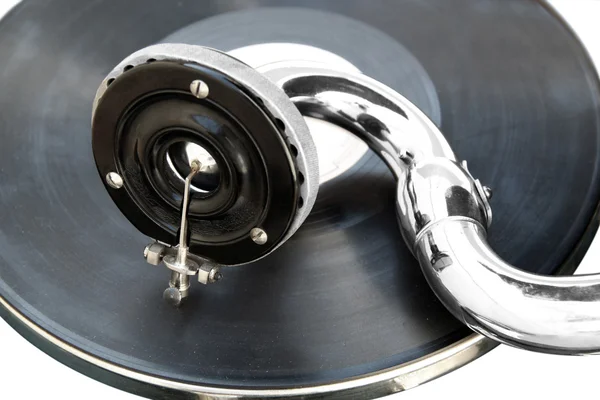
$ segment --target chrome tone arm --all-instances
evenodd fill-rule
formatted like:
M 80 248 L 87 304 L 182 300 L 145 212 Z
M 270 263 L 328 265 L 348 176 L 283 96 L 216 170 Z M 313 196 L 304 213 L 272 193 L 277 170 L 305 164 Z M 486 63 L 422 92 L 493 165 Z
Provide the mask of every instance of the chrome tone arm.
M 408 242 L 419 262 L 429 284 L 446 307 L 459 319 L 475 331 L 501 342 L 534 351 L 561 354 L 581 354 L 598 352 L 600 348 L 600 275 L 557 277 L 537 275 L 520 270 L 503 261 L 490 247 L 486 239 L 486 224 L 475 212 L 481 199 L 473 184 L 469 187 L 470 175 L 460 166 L 447 160 L 431 159 L 413 165 L 399 182 L 398 209 L 401 222 L 414 221 L 415 210 L 433 210 L 422 213 L 433 217 L 416 231 L 414 240 Z M 418 196 L 414 201 L 407 194 L 414 184 Z
M 335 71 L 318 64 L 294 65 L 278 63 L 262 67 L 261 71 L 283 88 L 304 115 L 322 119 L 340 126 L 360 137 L 387 163 L 398 181 L 397 211 L 403 237 L 417 259 L 432 289 L 450 311 L 459 319 L 476 331 L 501 342 L 530 350 L 563 354 L 580 354 L 600 351 L 600 275 L 561 277 L 547 277 L 524 272 L 504 262 L 486 243 L 486 230 L 491 217 L 486 193 L 466 168 L 466 164 L 458 164 L 450 147 L 438 128 L 407 100 L 382 84 L 364 76 Z
M 329 69 L 324 65 L 313 63 L 293 63 L 279 62 L 257 69 L 279 85 L 288 95 L 303 115 L 321 119 L 337 125 L 351 132 L 366 142 L 386 163 L 397 178 L 402 174 L 403 160 L 427 156 L 444 157 L 455 161 L 455 156 L 444 137 L 435 126 L 417 107 L 388 87 L 364 75 L 354 74 Z
M 458 318 L 474 330 L 503 343 L 535 351 L 562 354 L 577 354 L 594 353 L 600 351 L 600 280 L 598 275 L 585 275 L 566 277 L 552 277 L 536 275 L 519 270 L 501 260 L 488 245 L 484 228 L 470 221 L 456 221 L 446 220 L 432 227 L 424 234 L 416 245 L 416 254 L 430 285 L 448 309 Z

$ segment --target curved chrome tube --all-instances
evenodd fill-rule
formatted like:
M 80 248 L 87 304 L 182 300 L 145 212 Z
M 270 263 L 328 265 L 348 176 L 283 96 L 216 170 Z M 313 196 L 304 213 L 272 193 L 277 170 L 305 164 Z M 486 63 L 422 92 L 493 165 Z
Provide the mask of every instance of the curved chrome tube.
M 367 77 L 335 71 L 316 64 L 305 65 L 277 63 L 259 69 L 284 90 L 304 115 L 322 119 L 340 126 L 362 138 L 388 164 L 398 181 L 397 210 L 403 237 L 417 259 L 432 289 L 454 315 L 474 330 L 498 341 L 526 349 L 559 354 L 580 354 L 600 351 L 600 275 L 561 277 L 540 276 L 519 270 L 505 263 L 486 243 L 486 230 L 491 220 L 491 213 L 486 195 L 478 181 L 471 176 L 464 163 L 459 165 L 450 147 L 439 130 L 415 106 L 392 90 Z

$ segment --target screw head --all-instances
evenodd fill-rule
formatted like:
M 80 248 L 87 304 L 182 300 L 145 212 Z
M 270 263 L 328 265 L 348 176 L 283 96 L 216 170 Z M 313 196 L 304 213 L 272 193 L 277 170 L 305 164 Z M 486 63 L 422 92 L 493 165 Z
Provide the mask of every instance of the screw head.
M 209 88 L 207 84 L 201 80 L 195 80 L 191 82 L 190 87 L 190 92 L 196 97 L 200 99 L 202 99 L 206 98 L 209 94 Z
M 152 244 L 148 244 L 145 248 L 143 254 L 145 259 L 149 258 L 148 257 L 151 245 Z
M 482 188 L 485 195 L 488 200 L 492 200 L 491 199 L 493 196 L 493 192 L 491 188 L 487 186 L 483 186 Z
M 435 255 L 434 255 L 431 261 L 432 265 L 436 270 L 440 271 L 447 267 L 453 265 L 453 261 L 451 257 L 444 253 L 441 252 Z
M 109 172 L 106 176 L 106 183 L 111 187 L 115 189 L 121 189 L 123 185 L 123 181 L 122 177 L 118 174 L 114 172 Z
M 250 233 L 251 238 L 255 243 L 259 245 L 263 245 L 267 242 L 268 238 L 267 233 L 263 230 L 260 228 L 253 228 Z

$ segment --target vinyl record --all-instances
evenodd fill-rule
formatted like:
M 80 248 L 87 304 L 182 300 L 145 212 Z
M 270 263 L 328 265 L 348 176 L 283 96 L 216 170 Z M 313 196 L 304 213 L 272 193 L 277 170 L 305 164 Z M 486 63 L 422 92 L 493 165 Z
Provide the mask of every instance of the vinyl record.
M 441 129 L 459 158 L 468 161 L 471 173 L 494 190 L 490 243 L 501 257 L 521 269 L 544 274 L 568 272 L 585 251 L 596 228 L 595 214 L 600 196 L 600 93 L 596 73 L 585 51 L 566 25 L 541 3 L 512 1 L 261 0 L 252 1 L 132 0 L 127 1 L 25 0 L 0 22 L 0 281 L 1 314 L 26 337 L 54 357 L 87 374 L 122 389 L 159 399 L 171 394 L 191 399 L 191 393 L 242 396 L 345 396 L 374 397 L 405 389 L 458 367 L 493 346 L 454 319 L 431 292 L 417 263 L 403 242 L 395 217 L 395 182 L 387 168 L 372 152 L 343 154 L 324 167 L 328 174 L 311 215 L 296 235 L 273 254 L 254 264 L 225 270 L 221 283 L 196 288 L 183 308 L 171 309 L 161 298 L 168 272 L 146 264 L 140 254 L 149 240 L 134 229 L 110 199 L 97 175 L 91 148 L 90 118 L 94 93 L 105 75 L 123 58 L 142 47 L 161 41 L 192 43 L 228 51 L 263 43 L 290 43 L 313 46 L 340 57 L 360 71 L 392 87 L 420 107 Z M 412 380 L 393 379 L 409 370 L 420 371 Z M 329 149 L 321 145 L 318 150 L 325 159 Z M 352 138 L 344 138 L 344 144 L 353 149 Z

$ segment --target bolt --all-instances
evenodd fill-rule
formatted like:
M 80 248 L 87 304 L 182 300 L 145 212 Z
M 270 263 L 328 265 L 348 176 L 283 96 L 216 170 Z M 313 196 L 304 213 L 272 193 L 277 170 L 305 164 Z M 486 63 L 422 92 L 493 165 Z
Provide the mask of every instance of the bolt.
M 401 149 L 400 152 L 399 156 L 400 160 L 404 162 L 405 164 L 409 165 L 413 163 L 415 156 L 410 150 L 405 149 Z
M 263 245 L 267 242 L 268 238 L 267 233 L 263 230 L 259 228 L 253 228 L 250 233 L 251 238 L 255 243 L 259 245 Z
M 162 261 L 167 247 L 156 242 L 147 245 L 144 250 L 144 257 L 149 264 L 154 265 L 159 265 Z
M 194 159 L 190 161 L 190 168 L 194 171 L 200 171 L 202 167 L 202 166 L 201 162 L 196 159 Z
M 218 270 L 220 269 L 216 267 L 212 269 L 211 270 L 209 274 L 209 283 L 214 283 L 222 279 L 222 273 Z
M 122 177 L 118 174 L 114 172 L 109 172 L 106 176 L 106 181 L 109 186 L 115 189 L 121 189 L 123 185 L 123 181 Z
M 487 186 L 483 186 L 482 188 L 485 195 L 488 200 L 491 200 L 493 196 L 493 192 L 491 188 Z
M 208 85 L 204 82 L 200 80 L 194 80 L 190 85 L 190 92 L 196 97 L 200 99 L 202 99 L 206 98 L 209 94 L 209 89 Z
M 441 252 L 436 254 L 432 257 L 431 262 L 432 266 L 434 267 L 436 271 L 441 271 L 446 268 L 452 265 L 453 265 L 453 261 L 451 257 L 446 254 L 446 253 Z

